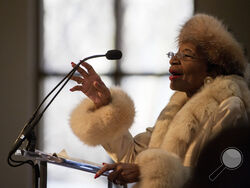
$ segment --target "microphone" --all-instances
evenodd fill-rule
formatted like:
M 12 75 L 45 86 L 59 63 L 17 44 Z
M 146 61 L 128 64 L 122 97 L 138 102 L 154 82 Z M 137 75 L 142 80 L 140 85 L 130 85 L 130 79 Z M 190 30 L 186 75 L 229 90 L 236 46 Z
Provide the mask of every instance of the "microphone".
M 122 52 L 119 50 L 109 50 L 108 52 L 107 50 L 106 57 L 106 58 L 110 60 L 114 60 L 121 59 L 122 55 Z
M 116 60 L 121 58 L 123 53 L 119 50 L 108 50 L 106 54 L 89 56 L 80 61 L 64 78 L 50 91 L 37 108 L 30 119 L 25 125 L 18 137 L 15 141 L 9 153 L 8 158 L 8 164 L 11 166 L 15 166 L 10 163 L 9 160 L 11 157 L 17 150 L 22 144 L 27 137 L 31 134 L 31 132 L 38 123 L 43 115 L 44 113 L 56 97 L 68 82 L 73 75 L 81 64 L 83 62 L 89 59 L 91 59 L 99 57 L 105 57 L 110 60 Z M 49 102 L 40 114 L 38 114 L 38 110 L 39 111 L 41 107 L 47 99 L 62 83 L 64 83 L 63 84 Z

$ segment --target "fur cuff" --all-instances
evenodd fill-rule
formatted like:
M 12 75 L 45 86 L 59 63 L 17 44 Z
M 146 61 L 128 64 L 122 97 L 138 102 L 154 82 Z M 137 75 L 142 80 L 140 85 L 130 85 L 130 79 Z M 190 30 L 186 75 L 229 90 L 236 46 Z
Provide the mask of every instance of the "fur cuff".
M 140 178 L 140 182 L 139 182 L 133 187 L 140 188 L 179 188 L 183 186 L 187 180 L 189 176 L 189 168 L 183 166 L 180 158 L 176 155 L 172 153 L 170 153 L 161 149 L 149 149 L 142 152 L 137 156 L 136 161 L 140 168 L 141 177 Z
M 128 130 L 133 122 L 135 111 L 134 104 L 130 97 L 120 89 L 116 88 L 111 89 L 111 93 L 112 99 L 111 103 L 105 106 L 96 109 L 94 104 L 90 99 L 85 99 L 79 106 L 75 108 L 71 115 L 70 121 L 71 127 L 75 135 L 79 137 L 81 141 L 91 146 L 94 146 L 104 144 L 110 142 L 115 139 L 119 137 Z

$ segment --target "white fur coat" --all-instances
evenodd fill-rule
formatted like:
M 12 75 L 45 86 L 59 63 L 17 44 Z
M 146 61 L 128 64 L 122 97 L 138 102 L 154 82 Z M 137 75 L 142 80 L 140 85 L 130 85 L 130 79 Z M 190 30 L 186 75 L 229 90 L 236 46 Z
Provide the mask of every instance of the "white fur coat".
M 139 165 L 141 174 L 140 180 L 134 187 L 147 188 L 166 188 L 164 187 L 177 188 L 183 186 L 190 175 L 190 167 L 195 166 L 198 155 L 206 141 L 220 131 L 228 124 L 234 124 L 238 121 L 243 119 L 247 121 L 250 116 L 250 92 L 243 78 L 236 76 L 225 76 L 219 77 L 207 84 L 197 93 L 192 98 L 188 100 L 185 93 L 181 92 L 177 92 L 172 96 L 170 101 L 161 113 L 155 125 L 152 133 L 146 135 L 144 140 L 139 138 L 146 146 L 142 147 L 139 152 L 135 152 L 136 141 L 132 142 L 133 138 L 129 136 L 124 137 L 132 123 L 135 112 L 132 100 L 123 92 L 119 89 L 115 89 L 111 90 L 112 96 L 112 102 L 108 105 L 95 110 L 94 105 L 90 100 L 86 99 L 72 112 L 70 123 L 73 131 L 83 142 L 89 145 L 104 145 L 109 146 L 108 152 L 117 156 L 122 152 L 122 157 L 115 159 L 118 161 L 122 158 L 129 158 L 133 155 L 133 161 Z M 123 140 L 121 145 L 118 140 Z M 126 145 L 126 141 L 131 144 Z

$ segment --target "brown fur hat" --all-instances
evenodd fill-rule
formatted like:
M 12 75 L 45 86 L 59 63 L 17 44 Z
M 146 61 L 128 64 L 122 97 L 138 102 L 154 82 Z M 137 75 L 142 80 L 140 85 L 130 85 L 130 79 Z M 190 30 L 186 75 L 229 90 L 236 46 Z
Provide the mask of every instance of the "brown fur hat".
M 204 55 L 207 60 L 208 64 L 208 68 L 220 69 L 220 74 L 226 75 L 233 74 L 237 74 L 243 76 L 247 62 L 243 50 L 241 46 L 223 24 L 223 23 L 214 17 L 204 14 L 197 14 L 192 17 L 185 23 L 181 29 L 179 34 L 178 41 L 179 46 L 183 43 L 190 42 L 195 45 L 202 55 Z

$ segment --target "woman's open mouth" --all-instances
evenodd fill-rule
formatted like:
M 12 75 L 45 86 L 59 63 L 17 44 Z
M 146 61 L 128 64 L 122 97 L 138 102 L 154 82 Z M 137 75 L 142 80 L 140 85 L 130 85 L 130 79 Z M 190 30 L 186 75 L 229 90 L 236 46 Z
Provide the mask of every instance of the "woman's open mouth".
M 169 77 L 169 78 L 171 81 L 179 78 L 184 74 L 180 71 L 170 69 L 169 71 L 171 74 Z
M 181 77 L 183 75 L 170 75 L 169 78 L 171 81 Z

